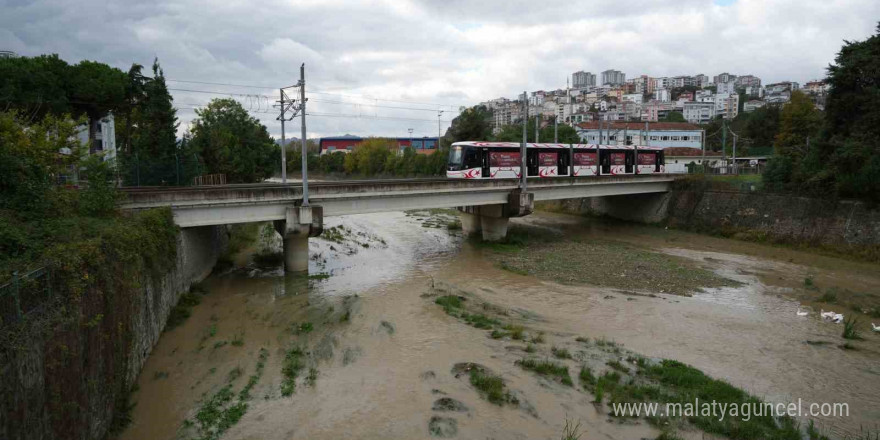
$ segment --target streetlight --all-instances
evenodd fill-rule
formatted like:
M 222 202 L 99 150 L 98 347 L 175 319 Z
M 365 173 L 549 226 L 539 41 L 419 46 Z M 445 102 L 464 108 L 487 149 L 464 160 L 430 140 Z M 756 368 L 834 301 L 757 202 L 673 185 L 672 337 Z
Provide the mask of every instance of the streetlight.
M 410 144 L 408 145 L 412 148 L 414 148 L 413 145 L 413 141 L 412 134 L 414 130 L 411 128 L 408 129 L 409 136 L 410 140 L 409 138 Z

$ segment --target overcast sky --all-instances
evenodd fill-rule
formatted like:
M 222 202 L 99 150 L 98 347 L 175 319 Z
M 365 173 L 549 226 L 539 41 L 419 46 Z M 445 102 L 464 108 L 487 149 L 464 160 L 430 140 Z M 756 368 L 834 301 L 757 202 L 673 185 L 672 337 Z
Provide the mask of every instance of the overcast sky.
M 397 136 L 437 136 L 437 109 L 447 110 L 442 116 L 443 132 L 459 107 L 502 96 L 512 98 L 523 90 L 563 88 L 572 71 L 584 70 L 596 73 L 612 68 L 625 72 L 628 78 L 644 74 L 659 76 L 730 73 L 758 75 L 765 84 L 783 80 L 805 81 L 822 76 L 844 40 L 863 40 L 873 33 L 880 14 L 880 0 L 688 0 L 636 1 L 614 0 L 565 1 L 401 0 L 353 1 L 331 0 L 153 0 L 0 0 L 0 48 L 28 56 L 55 52 L 70 63 L 89 58 L 126 70 L 133 62 L 149 66 L 157 56 L 168 79 L 254 86 L 250 87 L 169 81 L 169 88 L 211 92 L 203 93 L 172 90 L 183 130 L 195 116 L 192 108 L 230 92 L 266 124 L 273 135 L 280 136 L 280 124 L 267 111 L 278 95 L 277 88 L 297 83 L 300 63 L 306 63 L 307 88 L 309 103 L 308 137 L 345 134 Z M 299 121 L 287 124 L 287 134 L 299 136 Z

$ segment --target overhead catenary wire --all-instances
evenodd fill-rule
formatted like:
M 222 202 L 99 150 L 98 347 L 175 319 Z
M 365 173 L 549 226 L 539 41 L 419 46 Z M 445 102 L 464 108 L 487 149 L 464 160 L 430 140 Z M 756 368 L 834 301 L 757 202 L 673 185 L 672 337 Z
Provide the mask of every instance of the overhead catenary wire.
M 351 93 L 342 93 L 323 90 L 310 90 L 306 93 L 315 94 L 330 95 L 346 97 L 351 97 L 377 101 L 401 103 L 413 104 L 426 106 L 445 107 L 456 109 L 463 106 L 459 104 L 451 104 L 437 103 L 409 100 L 382 98 L 366 95 Z M 274 90 L 276 86 L 269 87 L 250 84 L 240 84 L 216 82 L 196 81 L 172 79 L 166 78 L 166 81 L 171 82 L 211 85 L 248 88 L 266 90 Z M 175 90 L 188 91 L 185 89 L 173 89 L 169 88 L 169 90 Z M 245 94 L 224 93 L 234 95 L 243 95 Z M 218 93 L 224 94 L 223 91 Z

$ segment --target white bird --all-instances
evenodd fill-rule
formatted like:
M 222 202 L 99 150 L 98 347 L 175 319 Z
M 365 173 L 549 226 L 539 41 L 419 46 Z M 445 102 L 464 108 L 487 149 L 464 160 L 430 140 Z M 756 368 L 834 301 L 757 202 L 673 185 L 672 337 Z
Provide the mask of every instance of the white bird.
M 799 306 L 796 312 L 796 315 L 799 316 L 807 316 L 808 314 L 808 312 L 806 311 L 801 311 L 800 307 Z
M 880 326 L 875 325 L 872 321 L 871 326 L 872 324 L 872 330 L 875 332 L 880 332 Z
M 831 311 L 825 312 L 824 309 L 820 309 L 820 315 L 823 319 L 830 320 L 835 316 L 835 312 Z
M 842 323 L 844 320 L 844 315 L 842 314 L 836 313 L 838 314 L 834 314 L 834 316 L 830 319 L 835 323 Z

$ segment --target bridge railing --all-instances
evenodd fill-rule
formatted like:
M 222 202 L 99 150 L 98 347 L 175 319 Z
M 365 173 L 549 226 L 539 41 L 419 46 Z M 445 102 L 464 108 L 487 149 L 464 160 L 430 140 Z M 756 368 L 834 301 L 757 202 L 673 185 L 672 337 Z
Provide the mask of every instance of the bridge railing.
M 226 174 L 207 174 L 209 175 L 196 176 L 193 180 L 193 184 L 197 186 L 212 185 L 226 185 Z

